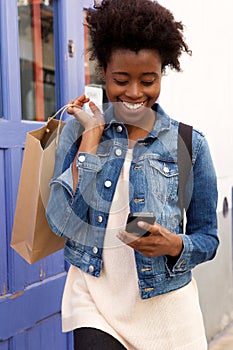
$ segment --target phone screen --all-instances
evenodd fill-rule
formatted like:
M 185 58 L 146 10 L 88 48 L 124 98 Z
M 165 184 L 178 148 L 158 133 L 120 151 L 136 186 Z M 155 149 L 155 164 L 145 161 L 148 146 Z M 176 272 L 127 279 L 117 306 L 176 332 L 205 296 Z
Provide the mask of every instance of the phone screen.
M 137 236 L 146 236 L 150 235 L 150 232 L 144 230 L 137 225 L 138 222 L 140 221 L 144 221 L 150 224 L 153 224 L 155 221 L 155 215 L 152 213 L 138 212 L 136 213 L 129 213 L 126 226 L 126 231 L 133 234 Z

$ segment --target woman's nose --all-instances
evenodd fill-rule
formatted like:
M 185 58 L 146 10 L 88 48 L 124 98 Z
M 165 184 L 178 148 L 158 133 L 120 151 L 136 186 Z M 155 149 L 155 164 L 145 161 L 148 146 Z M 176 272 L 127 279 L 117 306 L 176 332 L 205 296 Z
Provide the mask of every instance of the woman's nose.
M 125 94 L 127 97 L 131 97 L 130 98 L 135 100 L 142 96 L 143 94 L 141 87 L 136 83 L 133 83 L 128 86 L 126 91 Z

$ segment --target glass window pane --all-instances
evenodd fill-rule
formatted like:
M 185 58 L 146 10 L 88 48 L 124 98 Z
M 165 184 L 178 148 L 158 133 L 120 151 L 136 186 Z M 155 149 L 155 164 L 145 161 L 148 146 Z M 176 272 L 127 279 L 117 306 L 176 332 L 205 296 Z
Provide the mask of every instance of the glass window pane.
M 20 56 L 21 93 L 22 109 L 22 118 L 28 120 L 46 120 L 54 113 L 56 108 L 55 95 L 55 76 L 54 53 L 53 9 L 53 0 L 18 0 L 18 16 L 19 34 Z

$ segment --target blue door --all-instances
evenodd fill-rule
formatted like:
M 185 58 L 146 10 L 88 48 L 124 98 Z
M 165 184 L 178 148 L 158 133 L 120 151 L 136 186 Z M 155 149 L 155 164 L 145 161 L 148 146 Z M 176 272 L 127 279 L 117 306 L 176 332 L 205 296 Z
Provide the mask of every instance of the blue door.
M 60 350 L 72 349 L 72 335 L 61 333 L 60 306 L 67 268 L 63 258 L 63 251 L 58 252 L 32 265 L 28 264 L 16 253 L 10 248 L 10 244 L 19 179 L 25 141 L 26 132 L 33 129 L 39 128 L 54 111 L 71 99 L 83 92 L 85 83 L 84 70 L 84 48 L 83 7 L 91 5 L 92 1 L 72 0 L 0 0 L 0 7 L 0 350 L 49 350 L 53 349 Z

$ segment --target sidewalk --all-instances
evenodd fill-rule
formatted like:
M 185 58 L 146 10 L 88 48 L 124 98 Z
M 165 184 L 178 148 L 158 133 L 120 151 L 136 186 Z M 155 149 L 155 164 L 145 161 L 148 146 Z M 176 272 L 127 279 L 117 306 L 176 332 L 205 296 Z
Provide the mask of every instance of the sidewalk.
M 233 350 L 233 323 L 232 323 L 228 326 L 227 326 L 225 330 L 213 340 L 211 341 L 209 345 L 208 350 Z

